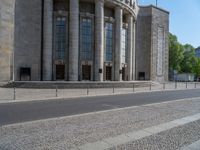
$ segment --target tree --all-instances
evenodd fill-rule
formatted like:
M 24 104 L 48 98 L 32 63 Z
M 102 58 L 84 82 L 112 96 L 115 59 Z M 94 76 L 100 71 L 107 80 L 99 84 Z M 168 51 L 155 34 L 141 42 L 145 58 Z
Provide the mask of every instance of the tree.
M 200 58 L 196 57 L 195 60 L 193 69 L 193 73 L 198 77 L 200 77 Z
M 181 62 L 183 61 L 184 57 L 183 52 L 184 54 L 184 49 L 183 47 L 178 41 L 176 36 L 170 33 L 169 36 L 169 67 L 171 71 L 174 71 L 175 70 L 179 72 L 181 71 Z
M 186 73 L 193 73 L 194 68 L 194 64 L 196 60 L 195 52 L 195 48 L 191 45 L 189 44 L 185 44 L 187 45 L 183 45 L 184 51 L 183 55 L 184 57 L 181 63 L 181 72 Z

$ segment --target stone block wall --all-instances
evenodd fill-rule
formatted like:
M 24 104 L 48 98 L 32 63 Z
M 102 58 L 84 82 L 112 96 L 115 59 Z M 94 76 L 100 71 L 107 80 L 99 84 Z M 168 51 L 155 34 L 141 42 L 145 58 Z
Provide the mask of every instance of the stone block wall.
M 36 81 L 40 80 L 41 74 L 41 26 L 42 28 L 41 20 L 42 14 L 41 16 L 42 10 L 42 0 L 16 0 L 15 19 L 15 36 L 14 45 L 15 49 L 14 60 L 15 76 L 15 80 L 20 80 L 20 68 L 25 67 L 27 67 L 31 69 L 31 79 L 32 81 Z
M 168 61 L 169 49 L 168 44 L 169 22 L 169 13 L 166 11 L 161 9 L 154 6 L 148 6 L 146 7 L 140 7 L 138 15 L 137 24 L 136 45 L 136 79 L 139 80 L 139 72 L 144 72 L 145 74 L 145 80 L 149 80 L 161 82 L 166 81 L 168 81 Z
M 14 30 L 14 16 L 15 0 L 0 0 L 0 81 L 8 81 L 12 80 L 12 67 L 13 61 L 12 63 L 13 53 L 13 48 Z

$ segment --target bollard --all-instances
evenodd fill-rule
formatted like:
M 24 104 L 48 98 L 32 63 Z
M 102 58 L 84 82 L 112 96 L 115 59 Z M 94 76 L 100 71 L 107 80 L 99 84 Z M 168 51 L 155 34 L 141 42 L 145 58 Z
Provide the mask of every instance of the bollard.
M 195 90 L 197 87 L 197 83 L 195 81 Z
M 58 97 L 58 87 L 56 85 L 56 97 Z
M 152 86 L 150 82 L 150 92 L 152 90 Z
M 177 89 L 177 82 L 175 82 L 175 89 Z
M 14 90 L 13 88 L 14 91 L 13 92 L 14 96 L 13 94 L 13 100 L 16 100 L 16 90 L 14 86 Z
M 87 87 L 87 95 L 89 95 L 89 87 Z
M 188 83 L 186 81 L 186 90 L 188 87 Z
M 163 90 L 165 90 L 165 83 L 163 83 Z
M 133 94 L 135 91 L 135 84 L 133 82 Z

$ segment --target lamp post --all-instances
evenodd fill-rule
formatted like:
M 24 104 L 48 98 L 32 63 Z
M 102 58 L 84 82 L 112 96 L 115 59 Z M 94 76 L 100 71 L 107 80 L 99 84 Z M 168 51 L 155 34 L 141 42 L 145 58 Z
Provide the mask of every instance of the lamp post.
M 156 0 L 156 8 L 158 4 L 158 0 Z

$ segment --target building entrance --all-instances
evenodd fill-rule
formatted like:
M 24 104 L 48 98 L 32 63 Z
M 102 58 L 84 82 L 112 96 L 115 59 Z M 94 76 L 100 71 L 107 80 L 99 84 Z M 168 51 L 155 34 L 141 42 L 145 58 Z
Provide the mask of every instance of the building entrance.
M 127 81 L 128 80 L 127 73 L 127 68 L 126 67 L 122 67 L 122 79 L 123 81 Z
M 112 67 L 108 66 L 106 66 L 106 81 L 111 81 L 112 79 Z
M 91 66 L 89 65 L 82 65 L 82 80 L 91 80 Z
M 64 80 L 65 78 L 65 65 L 56 65 L 56 80 Z

